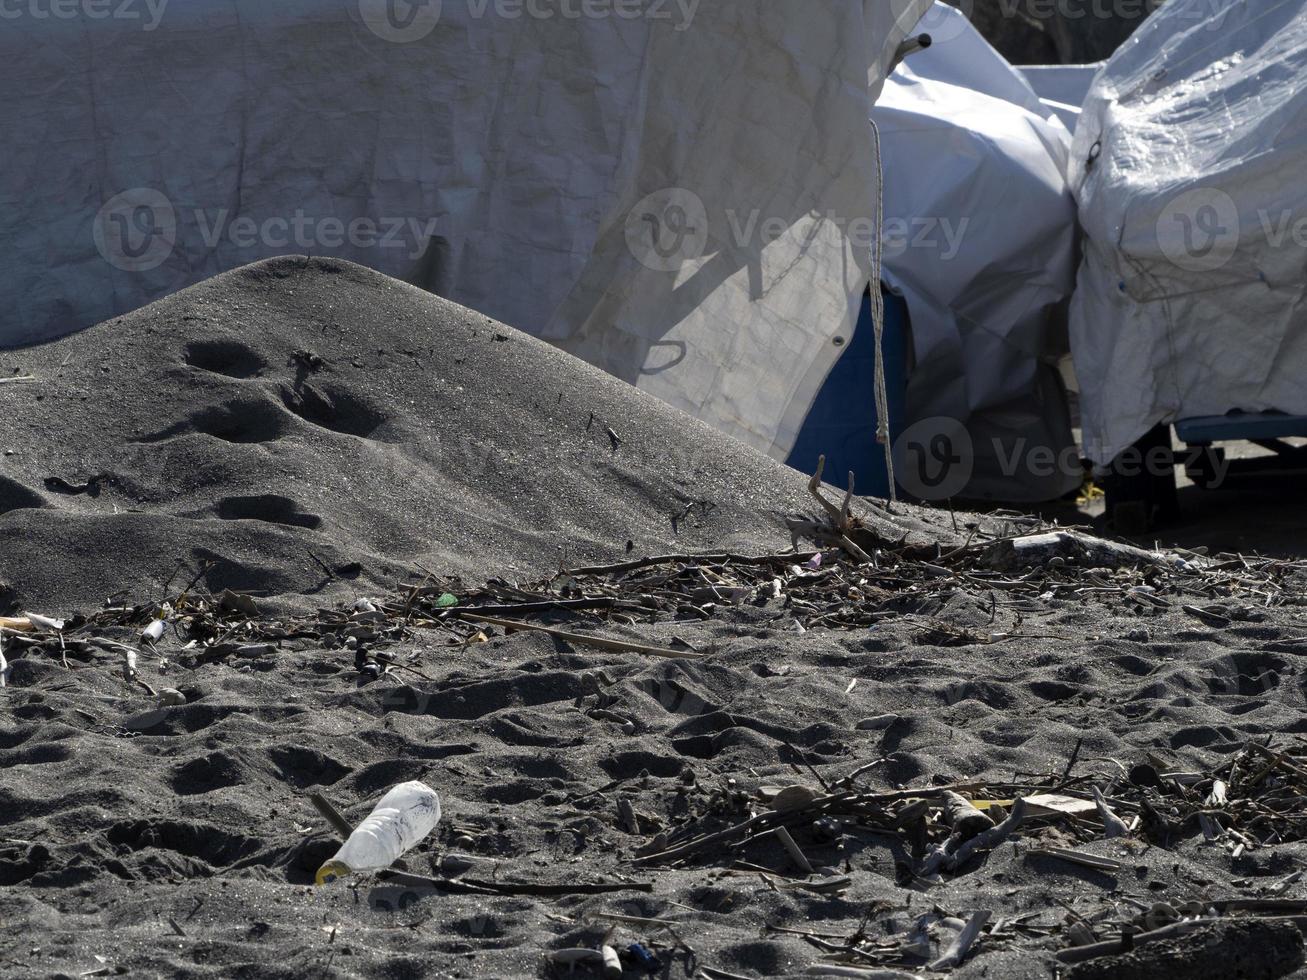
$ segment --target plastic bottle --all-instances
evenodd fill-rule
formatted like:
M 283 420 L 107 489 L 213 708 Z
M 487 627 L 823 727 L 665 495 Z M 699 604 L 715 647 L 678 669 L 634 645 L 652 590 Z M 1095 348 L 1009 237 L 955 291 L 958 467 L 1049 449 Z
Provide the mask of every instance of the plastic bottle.
M 435 827 L 440 819 L 441 809 L 438 793 L 420 781 L 411 781 L 394 787 L 385 794 L 367 817 L 360 823 L 337 853 L 317 871 L 317 884 L 324 885 L 351 874 L 381 870 L 389 867 L 405 853 L 424 839 Z

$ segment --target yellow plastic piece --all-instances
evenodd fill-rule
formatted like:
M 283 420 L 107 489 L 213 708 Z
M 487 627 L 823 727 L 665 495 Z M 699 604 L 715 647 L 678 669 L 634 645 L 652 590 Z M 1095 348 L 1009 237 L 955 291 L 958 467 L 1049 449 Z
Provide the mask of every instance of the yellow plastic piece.
M 342 862 L 338 861 L 328 861 L 321 866 L 317 872 L 316 883 L 320 886 L 330 884 L 353 873 L 351 868 Z
M 968 802 L 975 808 L 983 812 L 995 806 L 1001 806 L 1005 808 L 1012 807 L 1014 800 L 969 800 Z

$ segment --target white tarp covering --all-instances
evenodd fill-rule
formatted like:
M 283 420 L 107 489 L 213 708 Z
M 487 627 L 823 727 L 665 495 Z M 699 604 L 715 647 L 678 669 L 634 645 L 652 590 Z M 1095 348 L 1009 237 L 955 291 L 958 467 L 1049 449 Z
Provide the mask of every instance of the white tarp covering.
M 1094 78 L 1105 63 L 1099 62 L 1088 64 L 1066 65 L 1039 65 L 1021 66 L 1019 70 L 1046 108 L 1051 109 L 1072 133 L 1078 122 L 1080 111 Z
M 28 0 L 4 6 L 0 27 L 0 76 L 10 94 L 0 111 L 7 156 L 3 182 L 0 345 L 30 343 L 87 327 L 222 271 L 275 254 L 308 253 L 352 259 L 422 286 L 556 343 L 762 449 L 783 456 L 855 317 L 870 270 L 868 239 L 876 173 L 866 117 L 892 51 L 928 4 L 926 0 L 711 0 L 114 0 Z
M 933 46 L 912 55 L 892 73 L 871 115 L 881 133 L 884 162 L 886 278 L 906 294 L 917 361 L 909 382 L 907 450 L 919 452 L 942 446 L 939 460 L 925 459 L 926 482 L 907 452 L 901 452 L 900 481 L 918 495 L 985 497 L 1016 501 L 1050 500 L 1079 485 L 1078 463 L 1057 361 L 1066 350 L 1064 304 L 1074 284 L 1075 210 L 1064 179 L 1070 135 L 1014 68 L 996 52 L 958 10 L 938 3 L 918 27 L 932 35 Z M 945 472 L 939 469 L 949 457 L 957 461 Z
M 1168 0 L 1108 63 L 1089 94 L 1075 137 L 1071 173 L 1086 241 L 1071 317 L 1072 348 L 1082 395 L 1085 452 L 1103 465 L 1158 423 L 1237 410 L 1307 413 L 1307 80 L 1307 0 Z

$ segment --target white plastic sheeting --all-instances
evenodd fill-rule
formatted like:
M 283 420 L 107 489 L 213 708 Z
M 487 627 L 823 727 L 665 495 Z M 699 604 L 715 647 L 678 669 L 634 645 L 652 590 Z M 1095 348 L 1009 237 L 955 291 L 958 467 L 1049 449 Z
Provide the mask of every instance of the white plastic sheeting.
M 1082 106 L 1096 75 L 1103 68 L 1104 62 L 1087 64 L 1067 65 L 1041 65 L 1021 66 L 1019 70 L 1046 108 L 1054 112 L 1071 133 L 1075 131 Z
M 1307 74 L 1307 1 L 1169 0 L 1108 63 L 1089 94 L 1076 134 L 1071 175 L 1087 240 L 1071 315 L 1072 348 L 1081 389 L 1085 452 L 1104 465 L 1156 424 L 1187 417 L 1223 414 L 1232 410 L 1307 413 Z
M 120 4 L 13 5 L 0 32 L 0 78 L 9 92 L 0 113 L 8 157 L 3 182 L 0 345 L 34 342 L 89 326 L 222 271 L 278 253 L 332 255 L 370 265 L 545 338 L 760 448 L 783 456 L 852 324 L 871 269 L 865 227 L 874 215 L 875 166 L 866 117 L 890 56 L 928 0 L 861 0 L 833 4 L 799 0 L 333 0 L 129 0 Z
M 871 115 L 882 136 L 886 211 L 885 276 L 906 294 L 917 361 L 908 386 L 908 431 L 900 441 L 900 479 L 909 490 L 926 497 L 968 496 L 1020 501 L 1050 500 L 1079 485 L 1078 462 L 1057 361 L 1066 350 L 1064 304 L 1074 285 L 1075 210 L 1063 177 L 1071 136 L 1018 73 L 955 9 L 938 3 L 919 26 L 935 39 L 930 48 L 912 55 L 892 73 Z M 909 459 L 933 446 L 939 448 L 939 459 Z

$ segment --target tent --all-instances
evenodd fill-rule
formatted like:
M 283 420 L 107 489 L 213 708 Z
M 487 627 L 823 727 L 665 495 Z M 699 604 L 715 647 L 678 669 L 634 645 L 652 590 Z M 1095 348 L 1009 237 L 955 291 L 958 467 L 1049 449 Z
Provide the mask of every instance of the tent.
M 33 343 L 95 324 L 235 266 L 280 253 L 330 254 L 372 266 L 547 339 L 763 450 L 783 457 L 852 326 L 869 279 L 876 163 L 866 117 L 896 48 L 929 0 L 860 0 L 832 5 L 800 0 L 534 0 L 150 0 L 18 9 L 0 34 L 0 76 L 14 95 L 0 109 L 9 158 L 3 181 L 0 345 Z
M 1054 499 L 1079 485 L 1082 479 L 1058 363 L 1066 350 L 1064 306 L 1074 286 L 1075 208 L 1064 177 L 1071 137 L 1051 109 L 1043 105 L 1020 73 L 987 43 L 961 12 L 938 2 L 919 27 L 933 36 L 933 46 L 912 55 L 893 72 L 873 110 L 884 155 L 884 276 L 907 298 L 915 357 L 907 390 L 906 428 L 895 449 L 901 485 L 927 500 L 958 496 L 1026 502 Z
M 1077 124 L 1082 106 L 1095 77 L 1105 63 L 1099 63 L 1067 65 L 1022 65 L 1019 70 L 1046 108 L 1053 110 L 1069 131 L 1073 133 Z
M 1237 411 L 1307 413 L 1307 269 L 1303 259 L 1307 237 L 1307 0 L 1168 0 L 1109 61 L 1093 85 L 1081 115 L 1072 152 L 1070 178 L 1084 231 L 1084 255 L 1071 312 L 1071 346 L 1081 387 L 1085 454 L 1104 466 L 1159 423 Z

